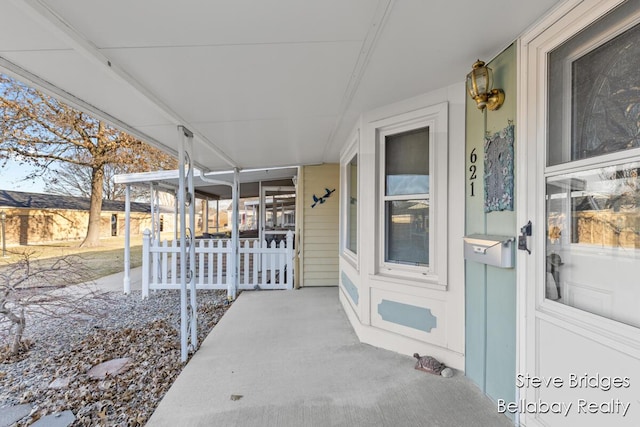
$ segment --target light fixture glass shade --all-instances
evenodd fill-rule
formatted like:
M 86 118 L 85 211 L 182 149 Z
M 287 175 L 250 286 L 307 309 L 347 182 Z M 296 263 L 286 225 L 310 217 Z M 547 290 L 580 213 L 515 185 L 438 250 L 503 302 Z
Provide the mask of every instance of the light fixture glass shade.
M 491 68 L 485 66 L 484 61 L 478 60 L 473 65 L 471 72 L 467 75 L 466 84 L 467 90 L 471 98 L 475 100 L 479 109 L 484 110 L 485 106 L 492 110 L 496 110 L 501 106 L 504 100 L 504 92 L 500 89 L 493 89 L 493 76 Z

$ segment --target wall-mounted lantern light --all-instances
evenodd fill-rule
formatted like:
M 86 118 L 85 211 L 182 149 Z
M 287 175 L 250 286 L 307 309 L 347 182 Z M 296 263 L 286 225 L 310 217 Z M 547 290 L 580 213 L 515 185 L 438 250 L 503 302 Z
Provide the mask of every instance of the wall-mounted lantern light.
M 505 96 L 503 89 L 493 89 L 493 78 L 491 68 L 487 67 L 483 61 L 477 60 L 473 65 L 471 72 L 467 75 L 466 84 L 469 95 L 475 100 L 479 109 L 483 111 L 485 107 L 492 111 L 499 109 L 504 102 Z

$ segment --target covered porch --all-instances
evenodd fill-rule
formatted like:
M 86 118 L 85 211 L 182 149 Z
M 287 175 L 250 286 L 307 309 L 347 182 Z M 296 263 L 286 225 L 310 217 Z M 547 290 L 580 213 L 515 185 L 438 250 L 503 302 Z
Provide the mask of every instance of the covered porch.
M 194 426 L 198 425 L 261 426 L 291 425 L 304 426 L 344 426 L 359 425 L 392 426 L 508 426 L 512 424 L 478 388 L 459 371 L 451 379 L 432 375 L 413 369 L 415 358 L 360 343 L 340 303 L 341 291 L 335 287 L 320 287 L 289 291 L 243 292 L 187 365 L 155 411 L 147 426 Z
M 190 177 L 192 198 L 185 204 L 191 208 L 180 211 L 178 204 L 181 181 L 179 170 L 116 175 L 115 181 L 126 186 L 126 194 L 129 195 L 131 186 L 150 188 L 151 227 L 143 232 L 142 277 L 142 297 L 147 299 L 150 290 L 169 289 L 180 289 L 183 282 L 190 282 L 193 275 L 195 289 L 227 289 L 229 298 L 234 298 L 237 290 L 258 289 L 292 289 L 294 285 L 294 239 L 296 227 L 296 190 L 298 167 L 283 167 L 207 173 L 195 169 Z M 129 264 L 130 238 L 130 197 L 127 196 L 125 218 L 125 248 L 123 287 L 125 294 L 130 292 Z M 169 193 L 173 199 L 173 235 L 169 239 L 163 231 L 161 193 Z M 226 216 L 228 224 L 220 228 L 220 201 L 226 202 L 230 212 Z M 180 258 L 194 257 L 192 265 L 181 265 Z M 210 214 L 210 201 L 215 201 L 215 212 Z M 179 221 L 184 221 L 185 230 L 178 226 Z M 193 252 L 188 251 L 190 246 L 195 246 Z M 197 211 L 192 205 L 199 205 Z M 212 227 L 211 216 L 215 218 Z
M 296 244 L 300 291 L 243 293 L 227 316 L 195 354 L 149 425 L 509 425 L 508 421 L 482 393 L 509 402 L 519 399 L 514 375 L 527 371 L 551 375 L 556 366 L 538 366 L 537 345 L 527 335 L 530 310 L 538 300 L 523 293 L 533 274 L 532 256 L 518 253 L 519 271 L 465 263 L 462 236 L 473 232 L 511 236 L 533 215 L 524 208 L 525 176 L 517 175 L 518 210 L 485 215 L 479 184 L 484 181 L 482 149 L 484 135 L 517 123 L 519 130 L 528 128 L 528 95 L 543 91 L 523 74 L 522 33 L 544 28 L 536 22 L 549 13 L 556 19 L 578 5 L 580 0 L 524 2 L 492 0 L 477 8 L 473 2 L 427 2 L 396 0 L 300 3 L 287 0 L 226 2 L 116 1 L 105 3 L 17 0 L 1 6 L 6 27 L 0 52 L 0 69 L 61 98 L 72 105 L 176 156 L 179 162 L 180 268 L 182 361 L 198 347 L 195 314 L 197 281 L 194 209 L 196 171 L 208 174 L 231 170 L 236 201 L 242 172 L 254 168 L 299 167 Z M 488 58 L 507 100 L 498 112 L 480 111 L 465 92 L 465 78 L 474 60 Z M 432 355 L 458 371 L 453 379 L 435 377 L 413 370 L 412 352 Z M 240 289 L 239 233 L 231 238 L 230 295 Z M 423 177 L 397 191 L 386 191 L 392 176 Z M 530 162 L 519 148 L 515 174 L 522 174 Z M 536 221 L 537 247 L 543 248 L 543 220 Z M 22 28 L 38 28 L 19 39 L 12 35 Z

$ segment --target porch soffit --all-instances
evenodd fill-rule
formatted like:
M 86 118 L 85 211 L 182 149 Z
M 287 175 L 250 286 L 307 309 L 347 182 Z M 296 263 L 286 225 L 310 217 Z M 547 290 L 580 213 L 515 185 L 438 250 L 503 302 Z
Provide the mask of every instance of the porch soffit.
M 553 0 L 521 3 L 508 0 L 487 0 L 480 9 L 471 1 L 427 2 L 404 0 L 328 0 L 321 2 L 300 2 L 296 0 L 183 1 L 153 0 L 90 2 L 79 0 L 15 0 L 0 2 L 0 66 L 5 72 L 33 82 L 80 108 L 99 115 L 143 139 L 175 153 L 179 139 L 176 127 L 181 124 L 196 133 L 194 158 L 204 171 L 338 162 L 340 147 L 361 112 L 462 81 L 474 59 L 492 57 L 557 2 Z M 479 29 L 477 22 L 496 23 Z
M 253 169 L 242 170 L 239 174 L 240 189 L 239 198 L 259 197 L 260 182 L 264 186 L 290 187 L 294 185 L 293 180 L 297 175 L 297 167 L 291 168 Z M 195 169 L 193 181 L 197 196 L 212 199 L 232 199 L 232 193 L 230 185 L 233 181 L 234 171 L 224 171 L 205 174 L 205 179 L 223 182 L 229 184 L 213 184 L 202 179 L 200 171 Z M 116 175 L 115 182 L 121 184 L 128 184 L 138 186 L 148 186 L 153 183 L 159 185 L 160 189 L 170 190 L 177 189 L 179 184 L 178 170 L 170 170 L 141 173 L 137 173 Z

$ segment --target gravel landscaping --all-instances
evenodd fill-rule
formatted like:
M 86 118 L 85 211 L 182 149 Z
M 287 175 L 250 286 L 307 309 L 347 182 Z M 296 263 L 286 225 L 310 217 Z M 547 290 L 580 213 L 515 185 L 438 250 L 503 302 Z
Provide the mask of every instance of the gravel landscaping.
M 74 426 L 143 426 L 182 369 L 179 338 L 180 300 L 178 291 L 154 291 L 147 300 L 142 300 L 138 291 L 128 296 L 115 292 L 109 293 L 106 298 L 97 298 L 89 301 L 89 314 L 73 317 L 28 319 L 27 336 L 32 342 L 31 348 L 15 360 L 0 362 L 0 408 L 20 404 L 30 404 L 33 408 L 30 414 L 14 425 L 26 426 L 45 416 L 70 410 L 75 416 Z M 203 340 L 228 309 L 225 291 L 198 291 L 198 326 L 199 344 Z M 130 359 L 121 373 L 96 379 L 87 374 L 91 368 L 104 362 L 124 358 Z

